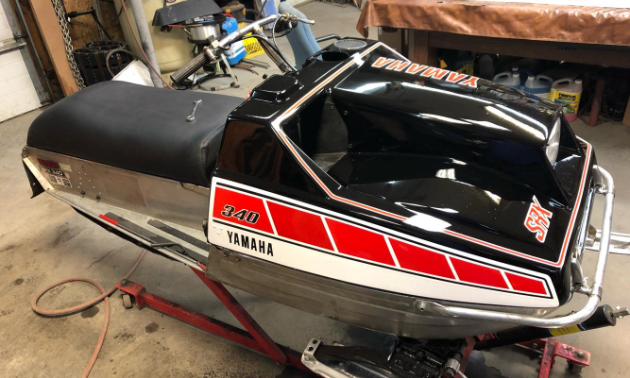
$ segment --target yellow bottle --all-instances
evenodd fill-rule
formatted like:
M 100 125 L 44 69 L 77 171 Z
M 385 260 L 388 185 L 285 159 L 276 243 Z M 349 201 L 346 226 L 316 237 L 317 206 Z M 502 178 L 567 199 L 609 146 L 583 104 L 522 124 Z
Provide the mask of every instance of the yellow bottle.
M 567 121 L 572 122 L 577 118 L 579 105 L 582 91 L 582 80 L 580 79 L 565 78 L 555 81 L 552 86 L 549 96 L 549 100 L 562 105 Z

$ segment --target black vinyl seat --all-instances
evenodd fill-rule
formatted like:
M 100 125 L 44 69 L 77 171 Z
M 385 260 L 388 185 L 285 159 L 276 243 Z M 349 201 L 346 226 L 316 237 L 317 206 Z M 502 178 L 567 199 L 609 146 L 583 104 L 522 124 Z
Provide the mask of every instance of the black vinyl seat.
M 27 146 L 55 152 L 104 164 L 184 182 L 208 186 L 210 173 L 214 167 L 227 117 L 243 100 L 239 98 L 215 94 L 154 88 L 123 82 L 111 81 L 94 85 L 80 91 L 57 103 L 40 115 L 31 125 L 28 133 Z M 196 112 L 195 121 L 187 123 L 187 117 L 192 113 L 194 101 L 203 100 Z

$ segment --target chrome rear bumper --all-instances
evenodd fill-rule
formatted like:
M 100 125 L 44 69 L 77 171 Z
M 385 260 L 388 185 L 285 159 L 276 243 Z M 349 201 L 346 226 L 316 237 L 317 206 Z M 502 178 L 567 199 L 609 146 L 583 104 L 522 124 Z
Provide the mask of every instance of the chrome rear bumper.
M 593 172 L 597 190 L 596 194 L 603 194 L 605 198 L 605 205 L 599 243 L 599 254 L 593 277 L 593 283 L 591 287 L 580 292 L 588 296 L 588 300 L 583 308 L 578 311 L 559 317 L 545 318 L 505 312 L 490 311 L 456 306 L 449 306 L 430 301 L 418 301 L 414 304 L 420 311 L 452 318 L 462 318 L 480 320 L 492 322 L 506 322 L 518 325 L 548 328 L 558 328 L 578 324 L 589 318 L 596 310 L 601 300 L 603 280 L 610 246 L 613 210 L 615 192 L 614 181 L 611 175 L 604 169 L 598 166 L 593 166 Z

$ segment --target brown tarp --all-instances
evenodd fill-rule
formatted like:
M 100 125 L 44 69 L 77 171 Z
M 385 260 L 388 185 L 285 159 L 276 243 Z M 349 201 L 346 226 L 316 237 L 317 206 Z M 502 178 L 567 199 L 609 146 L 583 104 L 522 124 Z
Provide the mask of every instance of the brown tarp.
M 474 1 L 440 0 L 366 0 L 356 29 L 367 38 L 367 27 L 386 26 L 405 29 L 412 29 L 491 37 L 560 42 L 625 46 L 630 47 L 630 9 L 550 5 L 539 5 L 520 3 L 509 3 Z

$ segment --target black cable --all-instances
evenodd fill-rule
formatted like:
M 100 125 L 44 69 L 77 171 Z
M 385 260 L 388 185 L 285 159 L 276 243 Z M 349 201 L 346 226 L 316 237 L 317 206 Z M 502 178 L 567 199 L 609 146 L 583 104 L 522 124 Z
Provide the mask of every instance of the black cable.
M 105 27 L 100 21 L 97 16 L 95 12 L 92 14 L 94 20 L 100 28 L 110 41 L 113 41 L 113 39 L 111 35 L 108 32 Z
M 281 22 L 278 19 L 274 24 L 272 28 L 272 39 L 274 44 L 279 51 L 279 46 L 278 48 L 277 43 L 276 38 L 280 38 L 285 36 L 289 34 L 289 33 L 294 30 L 292 29 L 297 26 L 297 21 L 295 24 L 290 21 L 287 21 L 287 28 L 281 33 L 277 35 L 275 33 L 277 25 Z
M 261 36 L 260 35 L 252 34 L 241 39 L 241 41 L 248 38 L 253 38 L 257 39 L 260 43 L 265 43 L 265 45 L 273 49 L 275 53 L 283 62 L 285 64 L 290 67 L 293 67 L 286 59 L 284 55 L 282 54 L 277 46 L 275 46 L 269 42 Z
M 113 40 L 112 36 L 108 33 L 104 25 L 101 23 L 96 14 L 96 10 L 93 8 L 88 11 L 80 12 L 78 12 L 74 11 L 66 14 L 66 18 L 70 19 L 86 15 L 91 15 L 93 19 L 97 25 L 100 31 L 102 31 L 110 41 L 114 41 Z
M 120 18 L 121 15 L 123 11 L 124 10 L 122 6 L 121 6 L 116 17 L 119 18 Z M 120 20 L 119 21 L 120 23 Z
M 277 45 L 275 33 L 276 28 L 278 24 L 278 23 L 277 19 L 272 28 L 272 37 L 273 43 L 276 49 L 279 50 L 278 46 Z M 291 26 L 290 23 L 289 26 Z
M 133 58 L 135 58 L 135 55 L 131 52 L 123 48 L 115 48 L 117 49 L 110 50 L 106 56 L 106 67 L 108 70 L 111 76 L 114 77 L 115 75 L 112 70 L 110 66 L 110 60 L 111 56 L 115 53 L 122 52 L 128 54 Z

